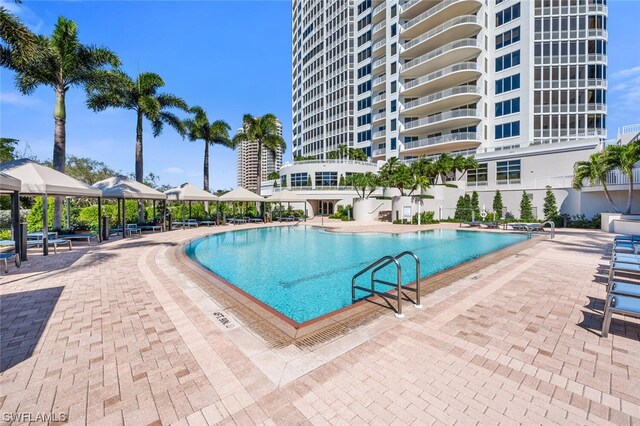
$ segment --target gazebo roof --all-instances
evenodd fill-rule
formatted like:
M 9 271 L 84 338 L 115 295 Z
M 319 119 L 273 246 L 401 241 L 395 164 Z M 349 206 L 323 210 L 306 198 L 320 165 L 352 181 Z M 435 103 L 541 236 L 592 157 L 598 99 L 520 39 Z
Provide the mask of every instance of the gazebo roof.
M 4 173 L 0 172 L 0 193 L 7 192 L 21 191 L 21 181 L 8 175 Z
M 55 196 L 90 197 L 102 197 L 102 191 L 87 184 L 29 159 L 20 159 L 0 164 L 0 171 L 9 176 L 19 180 L 21 184 L 20 192 L 25 195 L 40 195 L 45 194 Z
M 266 199 L 267 202 L 305 202 L 306 198 L 302 196 L 287 189 L 283 189 Z
M 177 187 L 165 191 L 166 196 L 168 201 L 216 201 L 220 198 L 212 194 L 189 183 L 185 183 Z
M 249 202 L 265 202 L 266 199 L 242 187 L 239 187 L 234 190 L 227 193 L 219 197 L 219 201 L 226 201 Z
M 166 195 L 163 193 L 136 181 L 123 176 L 115 176 L 95 183 L 93 187 L 102 190 L 103 198 L 150 200 L 162 200 L 166 199 Z

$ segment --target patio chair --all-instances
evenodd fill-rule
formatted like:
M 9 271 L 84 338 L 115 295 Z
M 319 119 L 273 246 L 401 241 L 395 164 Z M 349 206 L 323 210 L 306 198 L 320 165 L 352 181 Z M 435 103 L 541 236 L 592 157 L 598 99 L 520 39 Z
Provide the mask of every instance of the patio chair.
M 126 231 L 129 235 L 130 236 L 135 233 L 136 234 L 141 236 L 142 235 L 142 231 L 138 226 L 137 224 L 127 224 L 126 227 Z
M 627 316 L 631 316 L 640 318 L 640 297 L 611 293 L 607 299 L 604 312 L 601 336 L 607 338 L 613 314 L 619 314 Z
M 196 219 L 189 219 L 185 222 L 185 226 L 190 227 L 198 227 L 198 223 Z
M 0 253 L 0 260 L 4 260 L 4 269 L 5 273 L 8 273 L 8 262 L 9 260 L 13 260 L 15 264 L 16 268 L 19 268 L 21 263 L 20 262 L 20 257 L 15 253 Z

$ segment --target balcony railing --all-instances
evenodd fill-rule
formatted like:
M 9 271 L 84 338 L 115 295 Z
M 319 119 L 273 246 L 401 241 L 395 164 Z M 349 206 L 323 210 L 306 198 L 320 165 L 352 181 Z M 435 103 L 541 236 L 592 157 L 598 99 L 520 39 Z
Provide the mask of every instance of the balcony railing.
M 379 12 L 384 10 L 386 6 L 386 2 L 384 2 L 382 3 L 376 7 L 375 7 L 373 11 L 373 15 L 377 15 Z
M 347 159 L 327 159 L 325 160 L 310 160 L 294 161 L 293 163 L 294 165 L 307 164 L 352 164 L 369 166 L 376 167 L 376 164 L 364 161 L 353 160 Z M 290 166 L 292 163 L 286 163 L 282 166 Z
M 380 112 L 373 115 L 372 120 L 373 121 L 377 121 L 386 117 L 386 111 L 382 111 L 384 112 Z
M 419 57 L 409 61 L 403 64 L 403 69 L 408 70 L 413 67 L 421 64 L 428 61 L 449 51 L 457 48 L 466 47 L 481 47 L 481 41 L 476 39 L 468 38 L 466 39 L 456 40 L 429 52 Z
M 534 105 L 534 113 L 571 113 L 594 112 L 606 112 L 607 108 L 607 105 L 603 103 L 599 104 L 592 104 L 570 105 Z
M 462 109 L 449 111 L 422 118 L 423 119 L 416 120 L 409 122 L 405 122 L 404 126 L 405 130 L 408 130 L 417 127 L 433 124 L 442 121 L 454 118 L 468 117 L 472 118 L 479 117 L 480 113 L 477 109 L 473 108 L 466 108 Z
M 385 82 L 386 78 L 386 75 L 382 75 L 382 76 L 377 77 L 373 80 L 372 84 L 373 86 L 377 86 L 377 85 L 382 83 Z
M 376 139 L 384 137 L 386 134 L 386 130 L 379 130 L 381 131 L 377 131 L 372 134 L 372 139 Z
M 372 66 L 372 68 L 376 68 L 379 66 L 384 64 L 386 59 L 387 58 L 383 56 L 383 57 L 377 59 L 373 61 Z
M 539 81 L 535 81 L 534 86 L 537 89 L 560 89 L 575 88 L 598 87 L 607 87 L 607 79 L 595 79 L 581 80 L 569 79 L 567 80 L 555 80 Z
M 455 87 L 438 92 L 432 94 L 427 96 L 422 97 L 413 101 L 408 102 L 403 105 L 405 110 L 426 104 L 448 97 L 455 95 L 464 94 L 480 94 L 482 89 L 478 86 L 472 85 L 467 85 L 465 86 L 461 86 Z
M 563 64 L 567 64 L 589 62 L 607 62 L 607 55 L 603 54 L 582 54 L 580 55 L 556 55 L 540 57 L 535 57 L 534 61 L 535 65 Z
M 386 155 L 386 148 L 381 148 L 383 149 L 377 149 L 372 151 L 372 157 L 377 157 L 381 156 Z
M 384 20 L 374 26 L 372 30 L 372 34 L 385 27 L 386 25 L 386 21 Z
M 380 47 L 384 46 L 386 43 L 386 39 L 384 38 L 380 40 L 379 40 L 375 43 L 374 44 L 372 50 L 375 50 L 379 48 Z
M 411 48 L 417 44 L 422 42 L 456 25 L 467 23 L 481 23 L 480 17 L 473 15 L 464 15 L 452 19 L 430 30 L 418 37 L 410 40 L 404 43 L 403 46 L 405 50 Z
M 453 64 L 431 73 L 427 75 L 410 81 L 403 84 L 405 90 L 409 89 L 424 83 L 437 79 L 454 72 L 466 70 L 475 70 L 480 71 L 480 68 L 477 62 L 463 62 L 461 63 Z
M 594 38 L 596 37 L 608 39 L 608 31 L 604 29 L 590 29 L 588 30 L 572 30 L 535 32 L 534 37 L 535 41 L 546 40 L 556 40 L 577 39 Z
M 417 140 L 404 143 L 404 150 L 412 149 L 429 146 L 459 141 L 468 140 L 477 140 L 477 132 L 462 132 L 460 133 L 456 133 L 437 136 L 431 137 L 421 138 Z
M 376 96 L 372 99 L 372 103 L 375 103 L 383 101 L 386 99 L 386 93 L 383 93 Z
M 543 7 L 535 8 L 535 15 L 540 16 L 553 15 L 551 16 L 586 14 L 584 13 L 594 12 L 607 13 L 608 9 L 607 5 L 601 4 L 591 4 L 587 5 L 575 6 L 553 7 Z
M 457 2 L 463 1 L 465 0 L 444 0 L 412 19 L 408 21 L 403 25 L 401 25 L 402 30 L 405 31 L 410 28 L 428 18 L 434 15 L 450 5 Z M 411 6 L 408 1 L 401 9 L 406 10 Z

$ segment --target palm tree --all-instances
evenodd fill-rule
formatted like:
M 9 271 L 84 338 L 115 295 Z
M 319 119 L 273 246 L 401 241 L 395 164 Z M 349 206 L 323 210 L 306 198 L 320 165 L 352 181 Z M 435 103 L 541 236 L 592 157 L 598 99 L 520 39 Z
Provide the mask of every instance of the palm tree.
M 243 128 L 234 136 L 233 141 L 234 146 L 244 141 L 257 144 L 257 184 L 256 193 L 260 195 L 262 176 L 262 148 L 264 147 L 274 155 L 279 147 L 283 152 L 286 147 L 285 141 L 280 135 L 278 121 L 274 114 L 269 113 L 259 117 L 255 117 L 249 114 L 243 115 Z
M 395 171 L 401 164 L 397 157 L 391 157 L 380 169 L 379 173 L 380 181 L 380 185 L 385 189 L 393 186 L 393 176 Z
M 13 60 L 13 69 L 17 72 L 16 83 L 19 90 L 24 94 L 32 94 L 38 86 L 44 85 L 53 88 L 56 98 L 53 117 L 55 123 L 54 138 L 53 165 L 54 169 L 61 172 L 65 171 L 66 147 L 66 109 L 65 100 L 67 91 L 72 87 L 85 87 L 100 82 L 103 78 L 106 66 L 116 67 L 120 65 L 120 60 L 113 52 L 103 47 L 87 46 L 81 44 L 78 38 L 78 26 L 72 21 L 60 16 L 50 37 L 40 36 L 37 40 L 38 46 L 36 55 L 29 59 Z M 60 197 L 56 197 L 55 203 L 53 227 L 57 229 L 61 227 L 61 217 L 62 201 Z
M 190 110 L 184 100 L 172 94 L 158 93 L 159 89 L 165 84 L 162 78 L 157 74 L 148 72 L 139 74 L 135 81 L 122 71 L 111 71 L 100 81 L 87 87 L 88 97 L 87 104 L 89 108 L 95 111 L 102 111 L 108 108 L 122 108 L 135 111 L 137 119 L 136 126 L 135 175 L 136 182 L 144 183 L 143 157 L 143 118 L 148 119 L 152 123 L 153 136 L 157 137 L 161 134 L 165 124 L 172 126 L 184 139 L 185 133 L 184 123 L 173 113 L 166 109 L 177 108 L 186 111 Z M 139 220 L 143 221 L 143 209 L 140 203 L 139 214 Z
M 203 179 L 203 189 L 209 192 L 209 145 L 218 144 L 229 148 L 233 148 L 233 144 L 229 136 L 229 132 L 230 128 L 229 124 L 222 120 L 217 120 L 213 122 L 209 122 L 206 112 L 199 106 L 191 107 L 191 112 L 195 114 L 194 118 L 185 120 L 184 124 L 191 141 L 200 140 L 204 141 L 205 148 L 204 152 Z
M 430 185 L 429 177 L 428 173 L 430 168 L 430 161 L 423 157 L 416 161 L 412 162 L 409 168 L 411 172 L 411 190 L 408 196 L 411 196 L 416 189 L 420 188 L 428 188 Z
M 453 170 L 454 163 L 454 159 L 450 155 L 446 153 L 442 153 L 438 159 L 434 164 L 434 169 L 436 176 L 440 177 L 441 183 L 444 184 L 446 176 Z
M 640 161 L 640 142 L 631 142 L 625 145 L 611 145 L 606 148 L 604 152 L 604 160 L 609 169 L 617 168 L 624 174 L 627 176 L 629 181 L 627 202 L 624 214 L 630 214 L 633 200 L 634 174 L 634 165 Z
M 357 193 L 360 198 L 367 199 L 376 189 L 378 185 L 379 181 L 379 177 L 370 171 L 365 173 L 358 173 L 354 174 L 349 177 L 349 183 L 353 185 Z
M 22 64 L 35 58 L 38 54 L 38 37 L 29 30 L 18 18 L 13 15 L 4 7 L 0 7 L 0 66 L 14 70 Z
M 469 170 L 473 170 L 477 169 L 479 165 L 477 161 L 474 157 L 470 156 L 465 158 L 465 157 L 459 155 L 454 158 L 453 163 L 453 172 L 462 172 L 462 173 L 457 180 L 461 180 L 466 174 Z
M 593 186 L 597 185 L 598 181 L 602 184 L 605 195 L 611 205 L 616 213 L 620 213 L 620 210 L 612 199 L 606 184 L 606 179 L 607 173 L 612 169 L 611 165 L 606 162 L 604 157 L 604 153 L 600 152 L 591 155 L 587 161 L 578 161 L 574 164 L 573 187 L 580 190 L 583 186 L 583 182 L 586 180 Z

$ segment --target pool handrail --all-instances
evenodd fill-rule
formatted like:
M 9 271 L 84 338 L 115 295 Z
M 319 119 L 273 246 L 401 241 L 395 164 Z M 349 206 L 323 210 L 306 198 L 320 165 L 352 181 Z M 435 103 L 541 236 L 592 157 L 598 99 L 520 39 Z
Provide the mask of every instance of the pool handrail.
M 420 279 L 420 261 L 417 255 L 413 252 L 406 250 L 393 257 L 397 260 L 407 255 L 413 257 L 416 263 L 416 285 L 415 290 L 406 286 L 402 286 L 403 289 L 416 292 L 416 303 L 413 305 L 417 308 L 421 308 L 420 297 L 420 290 L 421 286 Z M 375 277 L 375 273 L 379 270 L 385 267 L 391 263 L 389 260 L 373 270 L 371 275 L 372 281 L 376 282 Z

